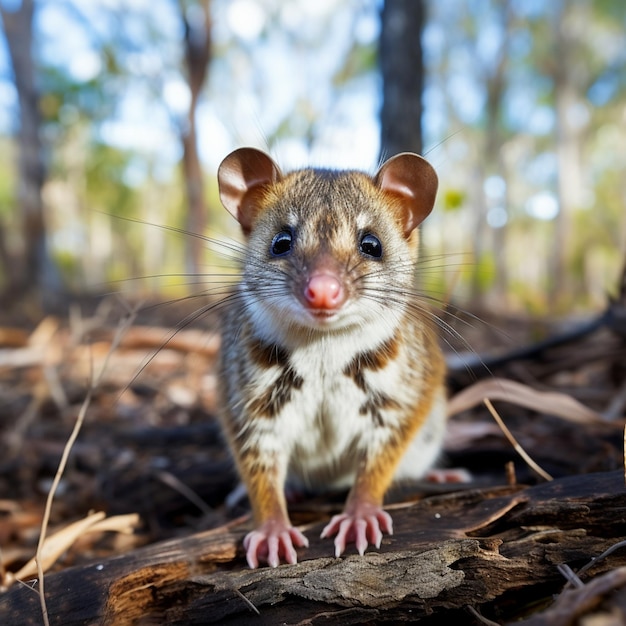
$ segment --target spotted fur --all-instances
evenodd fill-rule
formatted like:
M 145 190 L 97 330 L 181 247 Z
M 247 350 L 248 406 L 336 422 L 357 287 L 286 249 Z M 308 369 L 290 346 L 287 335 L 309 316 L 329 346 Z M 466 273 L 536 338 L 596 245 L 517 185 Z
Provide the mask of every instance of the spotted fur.
M 443 361 L 429 318 L 414 301 L 413 284 L 418 242 L 414 215 L 407 215 L 407 199 L 384 180 L 386 170 L 372 177 L 361 172 L 303 169 L 283 176 L 272 161 L 265 161 L 253 152 L 243 164 L 227 162 L 219 181 L 224 205 L 239 219 L 247 236 L 247 253 L 240 282 L 231 297 L 223 319 L 223 349 L 221 363 L 221 419 L 241 475 L 247 487 L 257 522 L 287 517 L 283 492 L 285 482 L 317 490 L 351 487 L 351 496 L 379 505 L 393 477 L 419 478 L 435 461 L 441 445 L 444 424 Z M 346 290 L 346 302 L 330 321 L 313 319 L 302 297 L 308 276 L 319 267 L 331 269 Z M 284 257 L 272 256 L 271 243 L 275 234 L 288 229 L 293 235 L 292 252 Z M 383 245 L 382 258 L 369 258 L 359 250 L 359 239 L 366 233 L 375 235 Z

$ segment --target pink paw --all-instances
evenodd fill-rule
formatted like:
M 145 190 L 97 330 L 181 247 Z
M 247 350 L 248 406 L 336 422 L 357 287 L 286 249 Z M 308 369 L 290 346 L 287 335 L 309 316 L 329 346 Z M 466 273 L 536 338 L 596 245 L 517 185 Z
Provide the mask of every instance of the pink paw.
M 362 557 L 369 543 L 380 549 L 383 533 L 393 534 L 393 524 L 391 516 L 378 506 L 364 503 L 359 503 L 353 506 L 349 506 L 344 513 L 334 516 L 323 530 L 321 535 L 322 539 L 335 534 L 335 556 L 339 557 L 345 550 L 346 544 L 354 542 L 358 552 Z
M 429 482 L 441 484 L 448 483 L 467 483 L 472 481 L 472 477 L 471 473 L 463 468 L 437 469 L 436 468 L 428 471 L 425 476 L 425 480 Z
M 259 561 L 263 561 L 272 567 L 277 567 L 281 561 L 291 564 L 297 563 L 297 556 L 294 545 L 298 547 L 308 547 L 308 540 L 301 532 L 288 524 L 283 522 L 277 522 L 272 520 L 264 523 L 257 529 L 247 534 L 243 543 L 245 549 L 248 565 L 253 569 L 258 567 Z

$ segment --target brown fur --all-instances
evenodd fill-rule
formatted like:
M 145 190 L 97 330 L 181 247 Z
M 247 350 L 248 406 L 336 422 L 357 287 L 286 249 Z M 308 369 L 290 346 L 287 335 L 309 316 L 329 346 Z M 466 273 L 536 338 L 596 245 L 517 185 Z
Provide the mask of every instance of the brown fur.
M 288 521 L 282 485 L 290 472 L 313 485 L 333 484 L 355 475 L 347 504 L 358 502 L 380 505 L 405 452 L 425 425 L 442 393 L 444 367 L 436 336 L 427 317 L 406 300 L 412 289 L 412 273 L 418 250 L 417 224 L 431 211 L 437 181 L 431 167 L 414 155 L 402 155 L 385 163 L 374 178 L 362 173 L 306 169 L 283 175 L 269 157 L 246 148 L 229 155 L 220 169 L 220 194 L 227 209 L 240 220 L 248 241 L 242 281 L 225 313 L 223 322 L 225 351 L 221 364 L 222 392 L 221 419 L 241 475 L 246 483 L 256 522 Z M 308 320 L 305 288 L 313 271 L 331 273 L 345 291 L 346 309 L 358 302 L 360 318 L 334 330 Z M 375 258 L 359 249 L 359 240 L 364 233 L 375 235 L 382 244 L 382 257 Z M 287 231 L 293 238 L 290 252 L 273 256 L 270 246 L 274 236 Z M 327 447 L 337 456 L 323 461 L 311 457 L 318 449 L 322 458 Z M 333 397 L 345 413 L 327 403 Z M 305 422 L 312 431 L 305 433 L 298 430 Z M 295 357 L 304 353 L 311 362 Z M 338 439 L 343 448 L 333 448 Z

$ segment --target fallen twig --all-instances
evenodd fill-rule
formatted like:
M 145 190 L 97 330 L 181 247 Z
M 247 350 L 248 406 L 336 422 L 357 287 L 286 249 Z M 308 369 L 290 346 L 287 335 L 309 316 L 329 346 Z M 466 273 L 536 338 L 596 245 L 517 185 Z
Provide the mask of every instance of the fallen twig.
M 124 333 L 132 323 L 135 316 L 131 315 L 121 322 L 117 330 L 101 369 L 96 376 L 92 375 L 92 381 L 81 407 L 71 434 L 66 443 L 51 487 L 47 497 L 36 554 L 37 573 L 39 580 L 39 595 L 43 618 L 45 626 L 49 626 L 49 621 L 45 597 L 44 581 L 46 536 L 53 502 L 58 486 L 67 464 L 68 458 L 84 422 L 87 409 L 91 403 L 93 394 L 99 384 L 108 363 L 109 358 L 117 346 Z
M 533 470 L 543 478 L 549 481 L 553 480 L 553 477 L 539 466 L 524 450 L 507 427 L 493 406 L 489 399 L 484 398 L 484 402 L 490 412 L 500 427 L 507 438 L 513 446 L 516 451 Z

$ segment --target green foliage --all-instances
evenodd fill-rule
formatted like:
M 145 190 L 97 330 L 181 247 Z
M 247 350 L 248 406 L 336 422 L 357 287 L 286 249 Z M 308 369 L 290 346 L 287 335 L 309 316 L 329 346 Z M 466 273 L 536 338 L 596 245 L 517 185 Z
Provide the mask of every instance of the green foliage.
M 497 269 L 493 253 L 486 253 L 475 263 L 474 271 L 478 288 L 481 293 L 487 293 L 494 284 Z
M 48 65 L 43 65 L 40 70 L 41 86 L 40 111 L 45 124 L 58 133 L 69 130 L 78 119 L 87 120 L 92 124 L 109 118 L 114 112 L 116 103 L 108 91 L 108 81 L 102 78 L 85 81 L 78 81 L 72 78 L 70 74 L 62 68 Z
M 467 194 L 463 189 L 457 188 L 446 188 L 442 194 L 443 202 L 442 202 L 444 211 L 449 212 L 454 212 L 460 210 L 465 205 L 467 198 Z
M 0 219 L 5 219 L 9 217 L 12 212 L 15 201 L 15 170 L 14 146 L 12 141 L 6 138 L 0 138 Z
M 64 251 L 56 252 L 53 257 L 64 280 L 65 288 L 73 292 L 78 293 L 83 290 L 84 286 L 82 279 L 82 268 L 79 259 L 69 251 L 65 250 Z
M 598 298 L 612 287 L 626 244 L 626 214 L 623 173 L 626 162 L 623 119 L 626 85 L 624 31 L 626 4 L 621 0 L 532 3 L 493 0 L 465 3 L 448 0 L 430 3 L 425 45 L 427 75 L 425 138 L 441 181 L 437 210 L 424 226 L 426 250 L 433 258 L 463 252 L 480 258 L 457 273 L 425 268 L 422 275 L 424 290 L 438 295 L 486 296 L 497 287 L 496 264 L 503 257 L 509 278 L 506 290 L 515 308 L 544 313 L 558 280 L 550 274 L 558 221 L 543 221 L 528 211 L 529 201 L 538 193 L 558 194 L 561 129 L 557 124 L 557 96 L 563 82 L 571 100 L 568 116 L 576 125 L 569 151 L 578 157 L 578 174 L 567 180 L 582 192 L 568 216 L 567 270 L 573 285 L 569 305 L 598 306 Z M 57 262 L 72 286 L 80 285 L 86 275 L 95 282 L 161 274 L 177 277 L 133 283 L 133 289 L 165 289 L 171 294 L 184 292 L 183 264 L 190 237 L 148 224 L 185 228 L 185 186 L 178 163 L 180 134 L 185 128 L 184 62 L 178 2 L 155 0 L 149 11 L 140 3 L 68 2 L 39 4 L 40 10 L 58 7 L 77 29 L 67 40 L 68 47 L 80 33 L 101 69 L 84 81 L 71 69 L 72 59 L 51 54 L 50 41 L 63 48 L 66 33 L 48 28 L 38 32 L 38 75 L 49 178 L 45 188 L 48 224 Z M 377 45 L 374 26 L 379 7 L 375 2 L 284 3 L 277 0 L 252 0 L 243 7 L 258 9 L 258 31 L 247 30 L 231 16 L 236 0 L 213 0 L 214 52 L 209 84 L 201 97 L 206 196 L 210 213 L 208 235 L 238 237 L 238 227 L 219 202 L 214 168 L 227 150 L 245 143 L 266 143 L 281 159 L 283 146 L 296 146 L 296 162 L 326 140 L 330 155 L 340 148 L 358 158 L 353 142 L 361 127 L 346 128 L 376 106 Z M 7 137 L 0 137 L 0 217 L 12 243 L 21 218 L 15 212 L 15 144 Z M 143 122 L 141 114 L 149 117 L 161 139 L 130 147 L 124 134 Z M 505 207 L 507 213 L 506 238 L 488 224 L 489 210 Z M 223 271 L 224 257 L 214 246 L 207 245 L 206 272 Z M 487 196 L 484 183 L 490 176 L 503 179 L 506 193 L 500 199 Z M 496 259 L 493 248 L 496 240 L 507 248 Z M 496 61 L 503 50 L 505 65 L 500 77 Z M 121 122 L 113 135 L 104 131 Z M 194 0 L 184 4 L 193 13 Z M 145 222 L 137 224 L 111 215 Z
M 92 209 L 127 217 L 135 216 L 138 202 L 137 190 L 125 182 L 125 176 L 135 157 L 132 153 L 118 149 L 102 143 L 93 143 L 90 148 L 88 157 L 85 164 L 85 202 Z
M 362 45 L 355 42 L 351 47 L 342 65 L 334 74 L 332 78 L 332 83 L 336 88 L 340 88 L 348 84 L 353 80 L 375 70 L 377 63 L 377 48 L 374 44 Z

